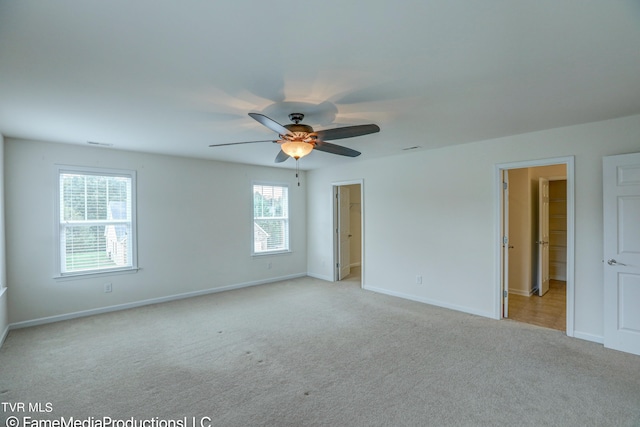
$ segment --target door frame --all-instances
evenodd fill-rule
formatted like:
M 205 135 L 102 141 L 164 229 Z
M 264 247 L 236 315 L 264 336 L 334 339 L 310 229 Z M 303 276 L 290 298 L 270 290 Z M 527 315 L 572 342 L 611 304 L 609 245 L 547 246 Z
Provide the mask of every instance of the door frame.
M 364 223 L 365 225 L 364 216 L 364 178 L 355 180 L 332 182 L 333 224 L 332 230 L 333 238 L 333 265 L 332 269 L 333 273 L 333 281 L 335 282 L 339 281 L 339 273 L 337 265 L 339 261 L 339 237 L 336 232 L 338 225 L 338 202 L 336 198 L 338 187 L 352 185 L 360 185 L 360 204 L 361 228 L 360 232 L 361 238 L 361 254 L 360 258 L 361 274 L 361 278 L 360 282 L 361 288 L 364 288 L 365 280 L 365 268 Z
M 503 243 L 504 207 L 503 193 L 503 171 L 511 169 L 529 168 L 562 164 L 566 165 L 567 197 L 567 260 L 566 303 L 566 336 L 574 337 L 575 289 L 575 166 L 575 156 L 570 156 L 496 164 L 494 172 L 495 190 L 495 199 L 494 203 L 495 209 L 495 263 L 494 314 L 495 319 L 502 319 L 503 307 L 503 274 L 505 266 L 503 252 L 505 248 Z

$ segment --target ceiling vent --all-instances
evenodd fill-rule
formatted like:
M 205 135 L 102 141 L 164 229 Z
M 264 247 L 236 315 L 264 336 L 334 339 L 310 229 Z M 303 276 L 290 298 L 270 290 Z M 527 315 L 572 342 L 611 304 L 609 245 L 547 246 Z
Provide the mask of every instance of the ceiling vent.
M 87 141 L 87 144 L 96 146 L 107 147 L 112 147 L 113 145 L 114 144 L 108 143 L 91 141 Z

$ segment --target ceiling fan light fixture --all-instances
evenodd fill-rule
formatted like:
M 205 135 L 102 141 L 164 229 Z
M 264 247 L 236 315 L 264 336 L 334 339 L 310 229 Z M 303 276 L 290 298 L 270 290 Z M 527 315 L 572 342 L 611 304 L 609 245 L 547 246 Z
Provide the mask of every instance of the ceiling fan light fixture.
M 250 117 L 279 135 L 280 139 L 276 140 L 236 142 L 209 145 L 212 147 L 263 142 L 277 142 L 281 148 L 275 159 L 275 163 L 281 163 L 291 157 L 297 160 L 307 155 L 314 149 L 328 153 L 351 157 L 360 156 L 360 152 L 346 147 L 328 142 L 334 140 L 366 135 L 380 131 L 380 127 L 374 124 L 346 126 L 316 131 L 310 126 L 300 123 L 305 115 L 301 113 L 293 113 L 288 116 L 294 122 L 284 126 L 264 115 L 259 113 L 249 113 Z
M 297 160 L 309 154 L 313 149 L 313 144 L 307 142 L 301 141 L 284 141 L 281 145 L 281 150 L 291 157 Z

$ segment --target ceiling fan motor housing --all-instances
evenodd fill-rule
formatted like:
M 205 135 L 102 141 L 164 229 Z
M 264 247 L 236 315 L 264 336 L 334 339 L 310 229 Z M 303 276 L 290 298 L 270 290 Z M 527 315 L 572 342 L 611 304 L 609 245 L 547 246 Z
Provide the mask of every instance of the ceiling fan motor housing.
M 292 113 L 290 114 L 289 115 L 289 119 L 296 124 L 297 124 L 303 120 L 304 118 L 304 114 L 300 113 Z
M 372 133 L 379 132 L 380 128 L 374 124 L 341 127 L 315 132 L 311 126 L 299 123 L 305 118 L 303 113 L 292 113 L 288 115 L 293 124 L 282 125 L 260 113 L 248 113 L 251 117 L 263 125 L 279 134 L 281 140 L 273 141 L 280 144 L 281 150 L 276 159 L 276 163 L 280 163 L 291 157 L 298 159 L 308 154 L 314 148 L 328 153 L 351 157 L 360 156 L 360 152 L 349 148 L 327 142 L 326 140 L 340 139 L 366 135 Z M 215 144 L 210 146 L 234 145 L 268 141 L 248 141 L 235 143 Z
M 305 133 L 313 133 L 314 131 L 312 127 L 308 125 L 300 124 L 288 124 L 283 126 L 286 128 L 291 132 L 294 133 L 298 132 Z

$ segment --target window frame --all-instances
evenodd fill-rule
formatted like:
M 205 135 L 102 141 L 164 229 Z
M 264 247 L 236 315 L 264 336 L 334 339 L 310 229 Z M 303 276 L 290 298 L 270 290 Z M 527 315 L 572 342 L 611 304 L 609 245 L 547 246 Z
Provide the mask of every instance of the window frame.
M 124 273 L 137 272 L 139 268 L 137 262 L 137 224 L 136 216 L 137 206 L 137 197 L 136 193 L 137 183 L 137 175 L 135 170 L 91 167 L 66 165 L 55 165 L 54 215 L 55 241 L 55 279 L 72 278 L 86 276 L 108 275 Z M 131 233 L 127 237 L 130 241 L 127 247 L 131 252 L 131 265 L 112 267 L 114 268 L 104 268 L 70 271 L 72 272 L 63 271 L 62 265 L 63 259 L 62 238 L 61 234 L 63 230 L 61 214 L 61 186 L 60 178 L 63 173 L 71 173 L 81 175 L 86 175 L 120 177 L 124 177 L 131 180 L 131 215 L 130 226 Z M 95 220 L 99 222 L 104 220 Z
M 265 256 L 281 254 L 287 254 L 292 252 L 291 245 L 290 227 L 291 223 L 290 194 L 290 188 L 289 184 L 284 182 L 264 181 L 251 181 L 251 232 L 251 256 Z M 287 214 L 285 219 L 285 249 L 279 249 L 260 251 L 255 251 L 255 207 L 254 190 L 255 186 L 286 188 L 287 198 Z

